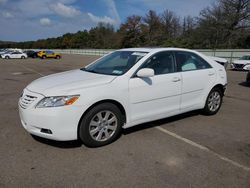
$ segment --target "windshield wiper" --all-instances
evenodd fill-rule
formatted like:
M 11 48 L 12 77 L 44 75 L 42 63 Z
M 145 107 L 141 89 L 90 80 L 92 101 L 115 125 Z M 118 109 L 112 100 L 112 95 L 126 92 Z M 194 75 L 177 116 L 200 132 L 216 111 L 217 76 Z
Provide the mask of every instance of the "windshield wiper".
M 100 75 L 100 73 L 94 70 L 88 70 L 85 68 L 80 69 L 83 71 L 94 73 L 99 73 Z
M 89 70 L 85 68 L 84 68 L 80 69 L 80 70 L 93 73 L 107 75 L 116 76 L 120 76 L 118 74 L 110 73 L 100 72 L 93 70 Z

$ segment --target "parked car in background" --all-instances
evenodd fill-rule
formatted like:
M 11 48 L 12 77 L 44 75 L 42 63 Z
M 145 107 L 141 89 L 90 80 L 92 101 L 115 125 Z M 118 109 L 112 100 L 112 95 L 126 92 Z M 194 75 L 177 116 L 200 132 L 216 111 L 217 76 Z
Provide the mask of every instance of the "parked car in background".
M 0 49 L 0 53 L 2 53 L 7 50 L 5 49 Z
M 250 55 L 245 55 L 243 56 L 239 59 L 238 60 L 234 60 L 231 65 L 231 68 L 235 70 L 244 70 L 244 68 L 246 65 L 250 65 Z
M 10 52 L 12 52 L 8 49 L 3 49 L 0 51 L 0 55 Z
M 246 79 L 246 83 L 250 86 L 250 64 L 249 64 L 245 66 L 244 65 L 244 70 L 247 70 L 248 72 Z
M 249 71 L 246 78 L 246 82 L 250 87 L 250 71 Z
M 19 52 L 20 51 L 13 51 L 11 52 L 12 51 L 5 53 L 1 55 L 2 58 L 7 59 L 23 59 L 27 58 L 27 54 Z
M 226 69 L 228 65 L 228 60 L 224 58 L 212 56 L 210 56 L 208 57 L 220 64 L 224 66 L 225 68 Z
M 37 53 L 39 53 L 33 50 L 27 50 L 23 52 L 26 53 L 28 57 L 35 58 L 39 57 L 38 56 Z
M 51 58 L 60 59 L 61 58 L 61 54 L 53 52 L 53 51 L 46 50 L 44 51 L 39 51 L 37 54 L 37 56 L 43 59 L 47 58 Z
M 130 49 L 124 49 L 113 52 L 101 58 L 84 68 L 65 72 L 44 77 L 34 81 L 25 88 L 19 100 L 19 113 L 23 127 L 31 134 L 49 139 L 63 141 L 80 139 L 86 145 L 92 147 L 102 146 L 110 143 L 119 137 L 123 128 L 128 128 L 140 124 L 198 109 L 202 109 L 206 115 L 213 115 L 217 113 L 221 106 L 224 93 L 227 83 L 227 77 L 226 72 L 222 65 L 217 63 L 201 53 L 192 50 L 173 48 L 132 48 Z
M 8 50 L 13 51 L 14 51 L 17 52 L 15 51 L 23 53 L 23 50 L 21 49 L 15 48 L 11 48 Z

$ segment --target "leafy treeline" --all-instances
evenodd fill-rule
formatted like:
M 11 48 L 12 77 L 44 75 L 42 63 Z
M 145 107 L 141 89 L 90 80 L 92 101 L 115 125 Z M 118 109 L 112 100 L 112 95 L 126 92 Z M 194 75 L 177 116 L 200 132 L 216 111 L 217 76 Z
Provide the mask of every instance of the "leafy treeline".
M 111 24 L 100 23 L 95 27 L 89 30 L 80 31 L 74 34 L 68 33 L 60 37 L 35 41 L 5 44 L 0 44 L 0 47 L 36 48 L 34 49 L 46 48 L 55 49 L 94 48 L 113 49 L 118 48 L 150 46 L 178 47 L 193 48 L 207 48 L 211 49 L 220 48 L 250 48 L 250 0 L 217 0 L 217 2 L 201 11 L 199 17 L 193 17 L 189 16 L 181 18 L 173 12 L 167 9 L 163 13 L 157 14 L 155 11 L 151 10 L 144 16 L 133 15 L 128 17 L 125 22 L 124 21 L 116 31 Z

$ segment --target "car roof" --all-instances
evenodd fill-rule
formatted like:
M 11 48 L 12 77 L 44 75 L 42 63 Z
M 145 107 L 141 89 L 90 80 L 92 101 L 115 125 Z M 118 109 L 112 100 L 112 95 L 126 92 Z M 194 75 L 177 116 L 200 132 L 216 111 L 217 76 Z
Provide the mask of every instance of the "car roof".
M 192 52 L 196 52 L 193 50 L 181 48 L 167 48 L 151 47 L 146 47 L 144 48 L 126 48 L 118 50 L 119 51 L 135 51 L 142 52 L 146 52 L 150 53 L 151 52 L 153 53 L 163 51 L 183 51 Z

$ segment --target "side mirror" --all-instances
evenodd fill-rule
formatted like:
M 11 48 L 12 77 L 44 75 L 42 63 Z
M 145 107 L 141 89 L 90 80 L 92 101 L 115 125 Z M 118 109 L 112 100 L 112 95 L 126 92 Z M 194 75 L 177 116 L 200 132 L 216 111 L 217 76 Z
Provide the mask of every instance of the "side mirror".
M 155 75 L 154 70 L 150 68 L 142 68 L 144 69 L 140 69 L 137 73 L 136 75 L 139 77 L 143 78 L 152 77 Z

